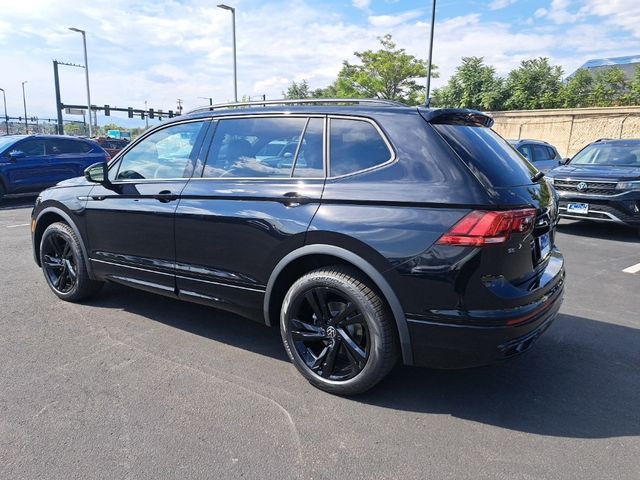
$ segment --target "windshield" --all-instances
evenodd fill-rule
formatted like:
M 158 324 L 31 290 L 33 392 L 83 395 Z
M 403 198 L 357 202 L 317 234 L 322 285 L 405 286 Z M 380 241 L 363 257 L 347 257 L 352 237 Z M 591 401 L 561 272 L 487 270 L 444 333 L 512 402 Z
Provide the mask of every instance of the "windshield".
M 11 145 L 15 143 L 18 139 L 14 138 L 16 137 L 4 136 L 6 137 L 0 137 L 0 152 L 1 152 Z
M 593 144 L 588 146 L 578 153 L 570 162 L 573 165 L 613 166 L 623 166 L 640 167 L 640 142 L 626 143 L 621 144 L 611 143 Z

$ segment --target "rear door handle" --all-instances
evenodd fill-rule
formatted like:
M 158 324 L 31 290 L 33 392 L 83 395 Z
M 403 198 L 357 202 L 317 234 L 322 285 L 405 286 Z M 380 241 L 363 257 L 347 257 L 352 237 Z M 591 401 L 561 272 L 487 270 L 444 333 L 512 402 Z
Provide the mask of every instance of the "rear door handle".
M 296 207 L 308 203 L 312 200 L 309 197 L 302 196 L 297 192 L 288 192 L 283 195 L 282 203 L 288 207 Z

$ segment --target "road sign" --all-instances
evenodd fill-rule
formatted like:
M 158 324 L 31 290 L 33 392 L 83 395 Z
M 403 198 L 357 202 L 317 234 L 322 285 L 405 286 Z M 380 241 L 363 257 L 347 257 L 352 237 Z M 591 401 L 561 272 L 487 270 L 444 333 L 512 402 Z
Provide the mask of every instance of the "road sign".
M 85 114 L 85 110 L 84 109 L 72 108 L 65 108 L 65 113 L 69 115 L 83 115 Z

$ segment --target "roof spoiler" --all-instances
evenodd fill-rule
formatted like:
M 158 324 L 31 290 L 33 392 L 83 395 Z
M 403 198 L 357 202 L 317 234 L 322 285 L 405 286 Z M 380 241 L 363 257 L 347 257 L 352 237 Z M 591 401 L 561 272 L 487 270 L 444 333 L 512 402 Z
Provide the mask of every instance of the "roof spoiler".
M 486 114 L 477 110 L 465 109 L 420 109 L 420 114 L 424 117 L 427 122 L 434 124 L 445 124 L 456 125 L 477 126 L 490 127 L 494 124 L 494 120 Z

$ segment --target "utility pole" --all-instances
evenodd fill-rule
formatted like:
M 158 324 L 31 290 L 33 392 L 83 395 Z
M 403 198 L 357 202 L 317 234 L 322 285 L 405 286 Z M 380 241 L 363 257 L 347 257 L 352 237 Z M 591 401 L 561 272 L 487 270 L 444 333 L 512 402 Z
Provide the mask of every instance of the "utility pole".
M 234 100 L 236 104 L 238 102 L 237 81 L 237 76 L 236 43 L 236 31 L 235 8 L 229 6 L 224 4 L 219 4 L 218 7 L 222 9 L 230 11 L 232 15 L 232 26 L 233 48 L 233 60 L 234 82 Z
M 183 108 L 182 105 L 183 100 L 181 99 L 177 99 L 177 110 L 179 115 L 183 114 L 182 113 Z
M 25 123 L 25 133 L 28 134 L 28 124 L 27 113 L 26 100 L 25 89 L 24 85 L 29 82 L 28 81 L 24 81 L 22 82 L 23 102 L 24 107 Z
M 147 100 L 144 101 L 145 107 L 145 125 L 146 125 L 145 129 L 147 129 L 149 128 L 148 117 L 149 119 L 149 114 L 147 106 Z
M 92 125 L 91 106 L 90 93 L 89 80 L 87 52 L 86 39 L 86 32 L 83 30 L 74 27 L 70 27 L 69 30 L 76 32 L 81 33 L 83 41 L 84 53 L 85 72 L 87 95 L 87 101 L 89 121 L 89 137 L 93 137 Z M 96 126 L 97 124 L 97 111 L 96 113 Z
M 426 92 L 425 103 L 427 107 L 430 107 L 430 90 L 431 84 L 432 62 L 433 52 L 434 30 L 435 26 L 436 4 L 436 0 L 432 0 L 432 13 L 430 33 L 429 57 L 428 62 L 428 68 L 427 79 Z
M 58 60 L 53 60 L 54 77 L 55 93 L 56 100 L 57 122 L 57 132 L 59 135 L 63 135 L 64 131 L 61 100 L 60 87 L 58 69 Z
M 6 94 L 4 89 L 2 88 L 0 88 L 0 92 L 1 90 L 3 94 L 4 106 L 5 121 L 6 129 L 6 134 L 9 135 L 9 125 L 8 120 L 9 120 L 7 112 L 6 99 Z

